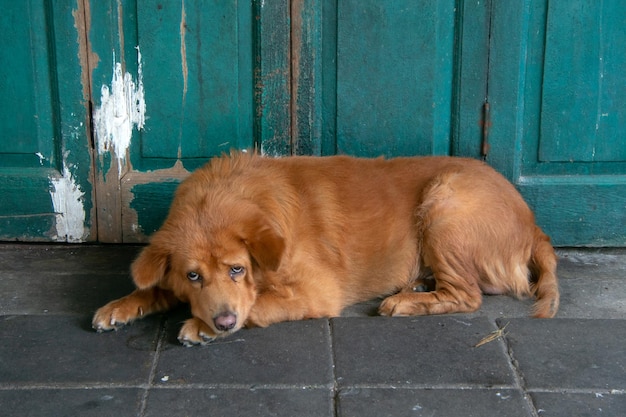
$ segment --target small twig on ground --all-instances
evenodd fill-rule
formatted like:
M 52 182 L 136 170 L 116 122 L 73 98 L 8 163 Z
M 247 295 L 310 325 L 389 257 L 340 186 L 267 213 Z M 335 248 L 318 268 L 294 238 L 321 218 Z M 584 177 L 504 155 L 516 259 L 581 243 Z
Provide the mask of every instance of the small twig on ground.
M 509 323 L 508 321 L 503 327 L 496 330 L 492 332 L 479 341 L 474 347 L 479 347 L 483 345 L 491 342 L 498 339 L 498 338 L 506 336 L 508 333 L 503 332 L 508 325 Z

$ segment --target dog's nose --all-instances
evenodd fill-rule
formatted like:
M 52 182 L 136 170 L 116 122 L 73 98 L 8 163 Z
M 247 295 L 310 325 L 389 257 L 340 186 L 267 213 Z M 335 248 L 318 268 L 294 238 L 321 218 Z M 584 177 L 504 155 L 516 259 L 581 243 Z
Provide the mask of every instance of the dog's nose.
M 237 322 L 237 318 L 236 314 L 229 311 L 223 312 L 214 317 L 214 322 L 217 329 L 221 331 L 226 331 L 230 330 L 235 327 Z

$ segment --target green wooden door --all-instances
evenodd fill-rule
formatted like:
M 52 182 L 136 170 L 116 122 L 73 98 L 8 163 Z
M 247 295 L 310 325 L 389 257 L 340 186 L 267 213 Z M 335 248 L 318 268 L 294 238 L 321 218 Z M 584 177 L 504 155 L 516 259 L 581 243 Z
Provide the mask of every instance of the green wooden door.
M 626 10 L 617 0 L 524 0 L 517 2 L 442 0 L 252 0 L 235 2 L 214 0 L 80 0 L 59 2 L 0 0 L 4 11 L 0 21 L 3 35 L 1 118 L 4 138 L 0 144 L 0 239 L 123 242 L 142 242 L 161 225 L 177 183 L 210 157 L 233 148 L 255 149 L 269 155 L 346 153 L 360 156 L 445 154 L 480 157 L 489 144 L 488 161 L 515 183 L 535 210 L 540 224 L 558 245 L 626 245 L 626 191 L 625 86 Z
M 0 125 L 1 129 L 0 150 L 0 240 L 21 240 L 75 242 L 97 239 L 93 223 L 93 187 L 90 181 L 91 167 L 89 144 L 88 104 L 89 100 L 84 60 L 84 43 L 79 29 L 84 23 L 78 2 L 11 1 L 0 1 L 0 30 L 2 34 L 0 60 Z
M 512 2 L 493 2 L 488 93 L 491 111 L 490 152 L 487 160 L 514 181 L 536 213 L 538 221 L 557 245 L 613 246 L 626 244 L 626 58 L 626 3 L 620 1 L 570 0 L 553 1 L 527 0 Z

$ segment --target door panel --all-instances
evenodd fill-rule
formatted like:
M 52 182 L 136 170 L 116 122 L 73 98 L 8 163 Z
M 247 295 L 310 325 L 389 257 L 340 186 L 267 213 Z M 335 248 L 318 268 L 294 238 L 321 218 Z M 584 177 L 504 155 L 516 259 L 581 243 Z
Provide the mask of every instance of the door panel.
M 37 168 L 43 166 L 37 153 L 41 153 L 48 165 L 58 143 L 49 139 L 55 137 L 53 119 L 53 105 L 50 78 L 52 72 L 50 51 L 47 47 L 47 33 L 32 28 L 46 25 L 46 8 L 32 3 L 26 9 L 21 5 L 10 3 L 0 16 L 0 26 L 5 29 L 13 28 L 11 35 L 7 34 L 3 36 L 2 49 L 0 60 L 3 75 L 0 79 L 0 104 L 3 110 L 0 114 L 0 122 L 3 128 L 3 135 L 11 139 L 0 141 L 2 167 L 11 166 Z M 26 18 L 31 24 L 21 24 Z
M 539 160 L 547 162 L 626 162 L 626 115 L 626 103 L 623 99 L 626 94 L 626 84 L 623 76 L 626 72 L 626 56 L 624 49 L 626 42 L 626 19 L 618 1 L 608 1 L 602 2 L 548 2 L 545 34 L 543 90 L 541 100 L 541 108 Z
M 79 58 L 84 52 L 80 28 L 82 24 L 80 5 L 70 1 L 61 5 L 51 2 L 31 1 L 23 2 L 1 1 L 0 28 L 2 32 L 2 52 L 0 59 L 0 123 L 2 130 L 0 146 L 0 240 L 16 240 L 76 242 L 95 239 L 96 235 L 90 230 L 92 218 L 92 186 L 89 181 L 90 167 L 87 113 L 87 95 L 84 89 L 85 74 L 82 70 Z
M 140 152 L 133 161 L 134 166 L 150 165 L 145 158 L 167 158 L 171 159 L 206 158 L 227 151 L 232 148 L 253 148 L 252 42 L 251 30 L 252 9 L 248 2 L 167 2 L 155 1 L 138 1 L 137 13 L 138 43 L 141 47 L 143 66 L 143 82 L 145 90 L 149 92 L 151 127 L 140 132 Z
M 449 154 L 451 150 L 453 83 L 455 79 L 455 46 L 456 2 L 451 0 L 434 2 L 408 0 L 404 1 L 347 1 L 336 1 L 333 7 L 324 8 L 324 18 L 329 21 L 326 25 L 334 24 L 323 41 L 332 55 L 326 54 L 323 66 L 324 77 L 332 80 L 325 83 L 324 93 L 325 111 L 324 117 L 325 133 L 322 144 L 324 154 L 343 153 L 363 156 Z
M 549 1 L 528 0 L 523 2 L 493 2 L 489 83 L 489 98 L 491 110 L 491 152 L 487 160 L 516 183 L 536 213 L 538 222 L 558 245 L 624 245 L 626 241 L 626 175 L 625 150 L 626 133 L 624 119 L 626 105 L 620 98 L 626 91 L 623 81 L 626 65 L 623 53 L 626 43 L 625 25 L 626 5 L 615 1 Z

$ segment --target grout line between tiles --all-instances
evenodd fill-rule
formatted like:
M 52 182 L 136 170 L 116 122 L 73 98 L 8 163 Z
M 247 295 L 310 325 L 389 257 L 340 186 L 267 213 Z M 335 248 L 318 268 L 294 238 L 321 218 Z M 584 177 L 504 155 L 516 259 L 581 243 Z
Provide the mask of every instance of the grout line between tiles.
M 18 383 L 14 383 L 10 385 L 0 385 L 0 391 L 43 390 L 80 390 L 117 389 L 144 389 L 149 387 L 144 384 L 135 384 L 109 383 L 23 383 L 25 384 Z
M 140 417 L 145 415 L 150 388 L 154 385 L 154 378 L 156 374 L 156 370 L 161 354 L 161 350 L 163 346 L 165 338 L 167 337 L 166 326 L 167 322 L 167 318 L 163 317 L 160 323 L 159 331 L 157 332 L 156 345 L 151 367 L 148 378 L 147 384 L 141 397 L 140 408 L 138 414 Z
M 133 389 L 146 390 L 153 389 L 157 390 L 180 389 L 213 389 L 236 390 L 290 390 L 294 389 L 311 390 L 325 390 L 366 389 L 419 390 L 419 389 L 438 390 L 520 390 L 520 388 L 512 385 L 496 385 L 432 384 L 417 384 L 403 385 L 381 384 L 349 384 L 340 388 L 334 388 L 324 384 L 237 384 L 223 383 L 207 384 L 197 383 L 158 385 L 146 384 L 98 383 L 39 383 L 0 385 L 0 391 L 49 390 L 88 390 L 111 389 Z M 527 390 L 528 393 L 542 393 L 604 395 L 626 395 L 626 390 L 599 388 L 535 388 Z
M 533 393 L 547 393 L 570 394 L 583 394 L 606 395 L 626 395 L 626 390 L 622 389 L 593 388 L 535 388 L 531 389 L 528 389 L 528 392 Z
M 511 385 L 486 385 L 476 384 L 472 385 L 468 384 L 431 384 L 433 383 L 415 384 L 397 385 L 386 383 L 377 384 L 375 383 L 364 383 L 362 384 L 356 383 L 354 384 L 348 384 L 339 388 L 338 391 L 354 389 L 377 389 L 384 390 L 384 389 L 393 390 L 456 390 L 460 391 L 465 390 L 487 390 L 491 391 L 504 390 L 520 390 L 516 387 Z
M 509 360 L 509 365 L 512 371 L 515 383 L 517 389 L 521 391 L 522 397 L 527 406 L 532 417 L 539 417 L 537 409 L 528 391 L 526 382 L 519 366 L 519 364 L 514 355 L 509 340 L 505 334 L 501 339 L 500 344 L 504 346 L 504 352 Z M 500 328 L 496 318 L 496 327 Z
M 185 384 L 152 385 L 148 388 L 156 390 L 181 389 L 212 389 L 235 390 L 250 390 L 252 391 L 259 390 L 329 390 L 329 386 L 324 384 L 300 384 L 296 383 L 282 384 L 270 384 L 220 383 L 211 384 L 193 383 L 189 383 Z
M 331 356 L 331 360 L 332 382 L 333 382 L 332 389 L 332 409 L 334 417 L 338 417 L 339 413 L 338 405 L 339 393 L 336 371 L 336 358 L 334 344 L 334 328 L 332 323 L 332 319 L 328 319 L 327 322 L 328 326 L 329 338 L 329 348 Z

